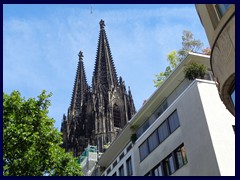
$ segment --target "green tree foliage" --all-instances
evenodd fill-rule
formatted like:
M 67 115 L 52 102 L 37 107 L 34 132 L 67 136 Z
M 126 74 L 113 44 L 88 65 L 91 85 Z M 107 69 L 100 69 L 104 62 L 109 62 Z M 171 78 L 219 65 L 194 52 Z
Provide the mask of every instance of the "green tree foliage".
M 187 64 L 184 69 L 185 77 L 186 78 L 190 79 L 188 80 L 193 80 L 197 78 L 199 78 L 203 79 L 205 74 L 206 74 L 207 70 L 207 67 L 203 64 L 199 64 L 195 62 L 194 62 Z
M 54 175 L 60 176 L 67 175 L 83 175 L 80 167 L 75 158 L 70 154 L 65 152 L 60 146 L 62 142 L 61 134 L 54 126 L 54 120 L 48 117 L 48 109 L 50 105 L 50 100 L 48 99 L 52 94 L 46 94 L 45 90 L 39 95 L 37 99 L 31 98 L 25 100 L 18 91 L 13 91 L 10 95 L 3 93 L 3 166 L 3 174 L 6 176 L 31 176 Z
M 155 87 L 157 87 L 161 85 L 166 78 L 166 77 L 170 76 L 169 75 L 176 66 L 177 66 L 178 62 L 177 52 L 174 50 L 170 52 L 170 54 L 169 52 L 167 56 L 167 60 L 170 64 L 171 65 L 167 66 L 164 72 L 160 72 L 159 74 L 155 74 L 156 80 L 153 80 L 155 85 Z
M 156 80 L 152 80 L 154 81 L 154 86 L 156 87 L 160 86 L 163 82 L 169 75 L 178 64 L 179 62 L 183 60 L 190 51 L 193 52 L 197 52 L 203 45 L 203 43 L 199 40 L 194 39 L 194 38 L 193 34 L 189 31 L 184 30 L 183 32 L 182 39 L 182 48 L 178 51 L 176 51 L 174 50 L 167 54 L 167 61 L 168 61 L 170 65 L 166 67 L 165 71 L 158 74 L 155 74 Z
M 194 35 L 189 31 L 185 30 L 183 31 L 182 40 L 182 48 L 178 51 L 179 59 L 181 60 L 185 58 L 189 51 L 190 52 L 197 52 L 202 48 L 203 44 L 200 40 L 198 40 L 194 39 Z

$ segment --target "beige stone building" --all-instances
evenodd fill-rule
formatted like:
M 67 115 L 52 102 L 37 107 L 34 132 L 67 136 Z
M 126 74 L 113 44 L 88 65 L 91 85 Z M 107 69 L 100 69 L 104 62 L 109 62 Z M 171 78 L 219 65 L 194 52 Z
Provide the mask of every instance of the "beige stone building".
M 218 91 L 221 98 L 227 109 L 235 116 L 235 4 L 196 4 L 196 9 L 198 13 L 199 17 L 204 28 L 211 48 L 211 55 L 210 62 L 212 70 L 217 82 Z

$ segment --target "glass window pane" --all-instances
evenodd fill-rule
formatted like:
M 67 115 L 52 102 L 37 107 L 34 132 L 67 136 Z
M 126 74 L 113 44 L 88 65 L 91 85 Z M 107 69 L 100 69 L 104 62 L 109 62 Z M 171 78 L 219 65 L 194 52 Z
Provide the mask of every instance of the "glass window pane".
M 163 176 L 162 165 L 160 164 L 153 170 L 154 176 Z
M 107 174 L 109 174 L 111 170 L 111 168 L 108 168 L 107 170 Z
M 124 176 L 124 169 L 123 164 L 119 169 L 119 176 Z
M 181 148 L 179 148 L 174 152 L 176 153 L 177 165 L 178 167 L 176 168 L 179 168 L 183 166 L 184 164 L 182 155 Z
M 220 17 L 222 17 L 228 9 L 229 8 L 231 4 L 216 4 L 216 7 L 219 13 Z
M 176 110 L 175 112 L 170 115 L 168 119 L 169 123 L 169 125 L 171 133 L 177 128 L 180 126 L 178 115 Z
M 149 151 L 147 141 L 146 141 L 139 147 L 140 157 L 141 162 L 149 153 Z
M 117 159 L 113 164 L 113 169 L 117 164 Z
M 170 171 L 168 163 L 169 165 L 168 161 L 170 160 L 167 158 L 163 160 L 163 163 L 164 173 L 167 177 L 168 176 L 171 174 Z
M 169 164 L 170 174 L 173 174 L 176 170 L 174 162 L 174 159 L 172 155 L 169 157 Z
M 138 138 L 147 130 L 150 125 L 149 124 L 149 120 L 146 120 L 142 126 L 137 130 L 136 135 L 137 133 L 137 138 Z
M 153 131 L 155 132 L 148 138 L 148 143 L 150 152 L 151 152 L 159 145 L 159 141 L 157 131 Z
M 169 131 L 168 123 L 166 120 L 163 124 L 162 123 L 158 129 L 158 131 L 160 143 L 164 141 L 162 140 L 164 140 L 169 136 L 170 132 Z
M 128 153 L 131 149 L 132 147 L 132 144 L 131 144 L 127 147 L 126 151 L 127 150 Z
M 187 164 L 188 160 L 187 162 L 187 157 L 185 147 L 183 145 L 181 148 L 181 151 L 183 159 L 183 163 L 186 164 Z
M 119 157 L 119 162 L 124 156 L 124 151 Z
M 132 171 L 132 166 L 131 157 L 129 157 L 126 162 L 127 166 L 127 174 L 128 176 L 132 176 L 133 172 Z
M 232 102 L 235 108 L 235 90 L 234 90 L 231 95 Z

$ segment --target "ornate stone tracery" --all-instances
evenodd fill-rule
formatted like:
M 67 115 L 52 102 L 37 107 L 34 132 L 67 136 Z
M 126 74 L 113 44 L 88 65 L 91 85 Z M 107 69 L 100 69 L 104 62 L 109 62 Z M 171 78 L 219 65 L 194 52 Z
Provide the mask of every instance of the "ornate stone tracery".
M 75 81 L 70 105 L 67 116 L 64 115 L 61 130 L 63 134 L 63 147 L 68 151 L 72 151 L 75 156 L 79 156 L 84 149 L 88 144 L 97 145 L 99 151 L 104 152 L 104 145 L 114 140 L 119 132 L 120 132 L 127 122 L 136 112 L 130 88 L 127 93 L 124 82 L 121 77 L 118 79 L 105 30 L 104 27 L 105 25 L 103 19 L 100 22 L 100 30 L 97 53 L 96 58 L 92 81 L 92 88 L 87 84 L 83 61 L 83 53 L 79 51 L 79 59 Z

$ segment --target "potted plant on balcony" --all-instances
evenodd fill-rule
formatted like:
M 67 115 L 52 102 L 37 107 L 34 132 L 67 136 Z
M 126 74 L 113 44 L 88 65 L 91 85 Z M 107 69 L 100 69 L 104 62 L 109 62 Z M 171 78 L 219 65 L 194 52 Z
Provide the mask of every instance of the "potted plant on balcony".
M 190 62 L 192 63 L 187 64 L 184 69 L 185 77 L 186 78 L 190 80 L 193 80 L 197 78 L 203 79 L 205 75 L 207 72 L 207 68 L 204 64 L 200 64 L 195 62 Z
M 138 128 L 139 127 L 135 125 L 131 125 L 130 128 L 133 133 L 132 134 L 130 138 L 133 144 L 134 142 L 135 144 L 136 139 L 137 141 L 137 136 L 136 131 Z

